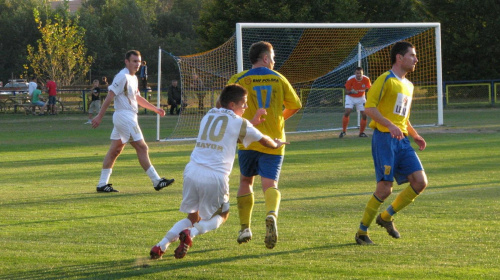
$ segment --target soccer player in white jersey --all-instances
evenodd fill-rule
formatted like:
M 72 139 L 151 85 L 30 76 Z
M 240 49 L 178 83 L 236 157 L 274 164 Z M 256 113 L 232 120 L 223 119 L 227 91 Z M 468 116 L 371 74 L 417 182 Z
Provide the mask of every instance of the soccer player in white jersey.
M 140 95 L 138 88 L 138 80 L 135 74 L 141 65 L 141 55 L 139 51 L 135 50 L 131 50 L 126 53 L 125 58 L 126 67 L 119 72 L 114 78 L 112 83 L 108 88 L 108 93 L 102 105 L 98 115 L 92 121 L 92 127 L 97 128 L 100 124 L 108 108 L 113 100 L 115 111 L 113 115 L 113 121 L 114 127 L 110 137 L 111 141 L 111 145 L 107 154 L 104 159 L 100 178 L 97 187 L 97 192 L 119 192 L 108 182 L 115 162 L 128 142 L 135 148 L 140 164 L 151 180 L 153 184 L 154 189 L 158 191 L 174 182 L 174 179 L 170 179 L 160 178 L 150 161 L 148 148 L 138 123 L 137 112 L 138 114 L 138 105 L 149 110 L 153 111 L 161 116 L 165 116 L 165 112 L 162 108 L 157 108 Z
M 196 236 L 218 228 L 227 219 L 229 211 L 229 177 L 234 163 L 237 141 L 246 146 L 258 141 L 263 146 L 276 149 L 287 143 L 277 139 L 272 139 L 268 136 L 264 135 L 247 120 L 241 117 L 248 106 L 247 101 L 247 90 L 238 84 L 230 84 L 223 89 L 218 101 L 221 107 L 211 109 L 202 119 L 195 147 L 191 155 L 190 161 L 184 170 L 183 199 L 180 207 L 180 211 L 187 214 L 187 218 L 180 220 L 168 231 L 163 239 L 150 250 L 151 259 L 159 259 L 171 243 L 180 240 L 180 244 L 174 252 L 175 258 L 183 258 L 192 244 L 192 239 Z M 262 122 L 259 116 L 266 112 L 258 111 L 253 122 Z

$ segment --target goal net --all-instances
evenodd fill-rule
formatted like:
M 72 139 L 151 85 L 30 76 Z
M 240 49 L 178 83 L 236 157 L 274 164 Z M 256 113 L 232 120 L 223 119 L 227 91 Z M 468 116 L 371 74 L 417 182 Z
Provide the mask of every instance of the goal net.
M 196 137 L 200 120 L 207 111 L 214 106 L 219 93 L 233 74 L 252 67 L 248 57 L 248 50 L 251 44 L 258 41 L 268 41 L 273 45 L 275 53 L 275 69 L 286 77 L 296 90 L 303 104 L 303 109 L 287 121 L 286 132 L 305 132 L 341 129 L 344 109 L 344 84 L 358 66 L 363 67 L 365 75 L 373 81 L 380 75 L 391 68 L 389 54 L 390 49 L 394 43 L 405 39 L 415 45 L 419 61 L 415 71 L 406 76 L 415 86 L 411 120 L 414 126 L 443 125 L 440 37 L 440 23 L 411 23 L 337 24 L 287 24 L 265 23 L 237 23 L 235 35 L 218 48 L 206 52 L 185 56 L 174 57 L 180 69 L 184 108 L 173 131 L 163 136 L 164 140 L 173 140 Z M 351 124 L 355 127 L 356 123 L 351 116 Z M 161 125 L 158 125 L 158 138 L 160 135 Z

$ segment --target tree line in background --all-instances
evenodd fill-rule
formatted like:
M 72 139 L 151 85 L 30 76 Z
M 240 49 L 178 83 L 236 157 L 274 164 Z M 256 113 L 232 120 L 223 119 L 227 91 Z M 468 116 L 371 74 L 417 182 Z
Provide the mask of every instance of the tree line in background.
M 157 73 L 157 56 L 159 47 L 175 55 L 187 55 L 216 48 L 232 36 L 237 22 L 296 22 L 313 23 L 440 22 L 442 30 L 443 76 L 445 80 L 466 80 L 499 79 L 500 39 L 496 32 L 500 29 L 500 7 L 495 0 L 380 0 L 376 1 L 362 0 L 143 0 L 85 0 L 77 12 L 69 13 L 64 5 L 52 10 L 47 0 L 0 0 L 0 80 L 4 82 L 12 77 L 42 75 L 61 81 L 64 85 L 88 83 L 93 79 L 103 76 L 112 77 L 123 65 L 123 54 L 130 49 L 138 49 L 148 63 L 150 76 Z M 56 63 L 73 64 L 73 78 L 49 77 L 57 74 L 48 72 L 38 67 L 43 57 L 54 59 Z M 179 78 L 174 60 L 167 60 L 162 66 L 163 78 L 167 80 Z M 55 59 L 54 51 L 50 48 L 65 47 L 65 53 L 75 58 L 69 60 Z M 50 36 L 49 32 L 42 32 L 56 26 L 66 26 L 59 37 Z M 63 36 L 72 36 L 75 40 L 68 40 Z M 67 42 L 63 46 L 52 41 Z

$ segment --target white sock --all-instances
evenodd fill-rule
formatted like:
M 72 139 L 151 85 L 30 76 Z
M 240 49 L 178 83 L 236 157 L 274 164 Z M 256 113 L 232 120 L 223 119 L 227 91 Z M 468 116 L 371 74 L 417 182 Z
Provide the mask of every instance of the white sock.
M 217 215 L 208 220 L 202 220 L 197 223 L 193 224 L 193 229 L 191 229 L 191 235 L 190 233 L 191 238 L 195 238 L 194 237 L 216 229 L 223 223 L 223 218 L 219 215 Z
M 153 165 L 151 165 L 147 171 L 146 172 L 146 173 L 149 177 L 155 186 L 160 180 L 161 179 L 155 169 Z
M 100 187 L 108 184 L 109 180 L 110 177 L 112 173 L 112 169 L 102 169 L 101 174 L 97 187 Z
M 165 237 L 156 245 L 160 246 L 161 250 L 164 251 L 168 248 L 169 244 L 178 240 L 179 236 L 179 233 L 185 229 L 193 227 L 192 226 L 192 222 L 188 219 L 186 218 L 179 221 L 175 224 L 172 227 L 166 234 Z

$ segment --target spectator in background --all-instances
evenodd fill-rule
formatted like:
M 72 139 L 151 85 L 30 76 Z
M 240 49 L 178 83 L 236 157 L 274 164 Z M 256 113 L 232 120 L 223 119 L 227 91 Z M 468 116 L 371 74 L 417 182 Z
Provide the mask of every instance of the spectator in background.
M 147 79 L 148 77 L 146 61 L 142 61 L 142 64 L 139 71 L 140 71 L 140 75 L 141 83 L 143 90 L 147 91 Z
M 181 104 L 181 98 L 182 96 L 181 89 L 178 85 L 178 81 L 176 80 L 172 80 L 172 82 L 168 89 L 168 103 L 171 107 L 170 108 L 170 115 L 173 115 L 175 110 L 177 115 L 179 114 L 183 106 Z
M 0 81 L 0 87 L 3 87 L 3 83 L 4 82 Z
M 32 105 L 40 107 L 40 111 L 39 115 L 45 115 L 45 112 L 47 105 L 48 104 L 42 101 L 41 100 L 41 96 L 42 92 L 41 90 L 41 86 L 37 84 L 35 89 L 31 92 L 31 101 Z M 33 109 L 32 113 L 35 114 L 35 107 L 33 107 Z
M 57 114 L 56 105 L 57 85 L 53 80 L 49 80 L 46 84 L 46 86 L 49 96 L 48 104 L 50 113 L 51 115 L 55 115 Z
M 34 90 L 36 90 L 38 86 L 36 77 L 32 77 L 28 85 L 28 90 L 29 96 L 32 96 Z
M 107 87 L 108 87 L 109 83 L 108 85 L 107 77 L 105 76 L 103 76 L 101 80 L 101 85 L 103 85 Z
M 100 92 L 101 90 L 99 86 L 99 80 L 95 79 L 93 82 L 93 87 L 91 97 L 91 101 L 89 106 L 89 110 L 88 121 L 84 124 L 92 124 L 93 113 L 94 114 L 98 114 L 100 110 L 101 104 L 101 99 Z

